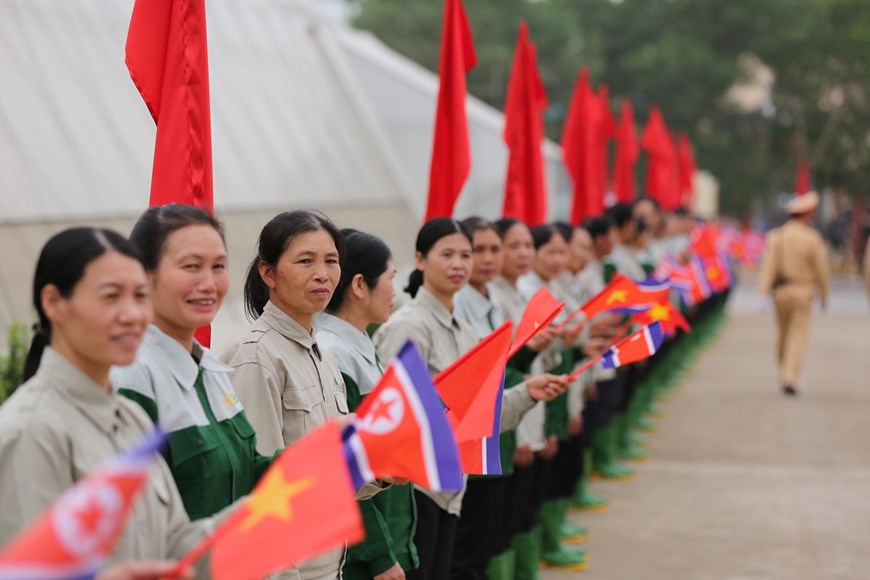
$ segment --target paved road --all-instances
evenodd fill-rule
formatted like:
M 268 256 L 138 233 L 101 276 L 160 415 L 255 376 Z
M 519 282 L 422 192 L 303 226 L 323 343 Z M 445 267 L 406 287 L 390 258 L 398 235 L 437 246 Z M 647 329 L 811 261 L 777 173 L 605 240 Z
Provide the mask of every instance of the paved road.
M 733 296 L 729 320 L 720 336 L 699 359 L 697 365 L 665 407 L 667 413 L 653 435 L 650 460 L 637 465 L 638 476 L 625 483 L 595 482 L 595 489 L 611 498 L 611 507 L 603 513 L 571 515 L 593 532 L 588 542 L 590 568 L 583 573 L 543 572 L 543 580 L 578 578 L 589 580 L 779 580 L 870 579 L 870 308 L 858 283 L 836 283 L 829 312 L 814 316 L 810 353 L 797 400 L 781 396 L 773 364 L 774 326 L 771 310 L 762 311 L 748 283 Z

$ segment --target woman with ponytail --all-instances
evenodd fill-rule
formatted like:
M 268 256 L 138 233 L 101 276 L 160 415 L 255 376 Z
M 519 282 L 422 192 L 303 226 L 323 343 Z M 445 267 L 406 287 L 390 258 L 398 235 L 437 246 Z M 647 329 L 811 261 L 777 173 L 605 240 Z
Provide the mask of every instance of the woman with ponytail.
M 416 241 L 416 270 L 412 273 L 406 291 L 415 298 L 392 315 L 389 321 L 376 332 L 374 339 L 381 360 L 391 359 L 409 338 L 414 339 L 433 377 L 477 344 L 478 335 L 468 323 L 457 315 L 454 302 L 456 295 L 469 281 L 472 271 L 472 237 L 467 228 L 458 222 L 448 218 L 434 218 L 421 228 Z M 427 580 L 451 577 L 454 541 L 464 493 L 436 493 L 419 489 L 415 490 L 418 516 L 415 542 L 420 558 L 420 567 L 406 576 Z M 513 389 L 505 393 L 502 403 L 501 428 L 506 431 L 514 428 L 524 413 L 535 405 L 535 399 L 555 396 L 559 389 L 558 381 L 546 380 L 536 384 L 528 383 L 526 389 Z
M 405 290 L 414 299 L 392 314 L 387 323 L 380 327 L 373 337 L 380 360 L 388 361 L 394 357 L 407 339 L 413 338 L 433 376 L 448 366 L 476 344 L 477 336 L 469 325 L 455 316 L 453 300 L 455 295 L 468 281 L 471 272 L 472 260 L 471 236 L 465 228 L 455 220 L 447 218 L 435 218 L 423 225 L 417 236 L 415 268 Z M 421 566 L 405 575 L 409 579 L 432 580 L 449 578 L 450 574 L 454 536 L 463 497 L 463 493 L 433 492 L 416 487 L 415 494 L 418 521 L 414 538 Z
M 530 497 L 508 498 L 508 485 L 513 473 L 516 444 L 515 428 L 521 417 L 535 406 L 535 400 L 550 399 L 565 389 L 567 381 L 563 378 L 545 374 L 527 378 L 529 370 L 524 355 L 512 358 L 505 369 L 501 432 L 499 443 L 501 475 L 470 476 L 463 502 L 462 517 L 459 521 L 454 549 L 452 578 L 489 578 L 493 580 L 508 580 L 513 578 L 511 545 L 513 540 L 512 520 L 511 513 L 520 507 L 519 503 L 533 501 Z M 455 295 L 455 310 L 458 316 L 470 324 L 479 339 L 483 339 L 504 322 L 506 313 L 493 301 L 489 286 L 501 272 L 504 262 L 504 246 L 499 231 L 495 225 L 479 217 L 471 217 L 460 222 L 472 232 L 473 265 L 469 283 Z M 528 402 L 511 418 L 511 411 L 518 396 Z
M 230 380 L 257 435 L 257 450 L 263 455 L 270 455 L 294 443 L 328 421 L 349 414 L 345 386 L 338 364 L 319 346 L 313 319 L 328 306 L 341 277 L 341 263 L 344 253 L 343 237 L 337 227 L 322 214 L 299 210 L 278 214 L 263 227 L 258 242 L 258 254 L 249 266 L 244 293 L 246 310 L 254 320 L 249 329 L 222 354 L 222 360 L 235 369 Z M 336 550 L 302 564 L 298 569 L 280 573 L 279 578 L 302 578 L 308 580 L 333 580 L 340 577 L 344 550 Z M 357 494 L 357 499 L 367 499 L 385 487 L 379 483 L 365 485 Z
M 315 322 L 320 344 L 337 362 L 345 382 L 349 408 L 353 412 L 379 381 L 384 369 L 366 330 L 370 325 L 386 323 L 391 313 L 396 292 L 393 283 L 396 271 L 390 250 L 380 237 L 347 228 L 343 232 L 346 255 L 339 282 L 325 313 L 318 316 Z M 403 580 L 406 572 L 415 569 L 419 563 L 413 539 L 415 516 L 413 488 L 407 485 L 396 485 L 371 499 L 359 501 L 366 533 L 365 540 L 349 549 L 343 569 L 343 579 L 348 580 Z
M 0 409 L 0 545 L 5 544 L 53 503 L 65 490 L 122 451 L 139 442 L 154 426 L 139 406 L 113 393 L 109 375 L 111 366 L 131 364 L 151 319 L 151 304 L 146 275 L 136 250 L 121 236 L 112 230 L 82 227 L 65 230 L 51 238 L 42 249 L 35 271 L 32 298 L 40 326 L 27 360 L 27 380 Z M 161 459 L 133 506 L 112 558 L 148 560 L 181 557 L 199 541 L 213 522 L 205 520 L 191 524 L 167 465 Z M 108 577 L 136 577 L 133 566 L 119 566 L 104 572 Z

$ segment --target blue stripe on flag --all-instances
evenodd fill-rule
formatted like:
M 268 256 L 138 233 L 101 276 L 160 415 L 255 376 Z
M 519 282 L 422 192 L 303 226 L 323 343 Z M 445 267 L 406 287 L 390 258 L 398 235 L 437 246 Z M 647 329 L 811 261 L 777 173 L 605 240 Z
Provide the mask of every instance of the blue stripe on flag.
M 348 469 L 350 473 L 353 484 L 355 490 L 359 490 L 367 481 L 362 472 L 357 455 L 357 449 L 351 443 L 351 439 L 356 436 L 356 428 L 352 425 L 348 425 L 342 432 L 343 448 Z
M 409 340 L 398 353 L 396 359 L 404 368 L 414 387 L 423 407 L 426 417 L 417 417 L 420 422 L 425 421 L 428 425 L 428 430 L 431 435 L 431 445 L 434 451 L 435 468 L 440 480 L 439 489 L 443 491 L 461 491 L 464 487 L 464 479 L 452 430 L 443 411 L 443 404 L 436 392 L 430 374 L 415 345 Z M 424 452 L 424 457 L 428 463 L 429 459 Z

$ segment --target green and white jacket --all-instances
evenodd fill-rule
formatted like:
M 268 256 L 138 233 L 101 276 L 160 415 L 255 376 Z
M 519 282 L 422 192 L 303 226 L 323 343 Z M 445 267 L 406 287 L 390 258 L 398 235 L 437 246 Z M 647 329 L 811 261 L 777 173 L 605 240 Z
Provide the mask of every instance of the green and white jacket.
M 118 393 L 138 403 L 156 424 L 160 425 L 169 435 L 164 454 L 191 520 L 195 520 L 212 515 L 248 493 L 271 463 L 272 458 L 259 455 L 256 450 L 256 435 L 228 378 L 233 369 L 223 363 L 206 348 L 194 341 L 193 353 L 188 353 L 184 347 L 155 326 L 151 324 L 137 354 L 136 362 L 130 366 L 112 368 L 111 383 Z

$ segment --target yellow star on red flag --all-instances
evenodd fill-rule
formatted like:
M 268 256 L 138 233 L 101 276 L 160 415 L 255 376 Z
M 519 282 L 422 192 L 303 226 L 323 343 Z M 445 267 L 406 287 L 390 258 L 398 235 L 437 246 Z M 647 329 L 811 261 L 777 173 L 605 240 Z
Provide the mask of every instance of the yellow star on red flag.
M 626 290 L 613 290 L 607 298 L 606 301 L 606 305 L 610 305 L 619 302 L 624 303 L 627 301 L 628 291 Z
M 316 480 L 311 477 L 288 481 L 279 468 L 268 471 L 260 487 L 249 496 L 246 506 L 248 513 L 241 525 L 241 532 L 247 532 L 265 518 L 271 517 L 288 522 L 293 518 L 292 501 L 294 497 L 314 486 Z

